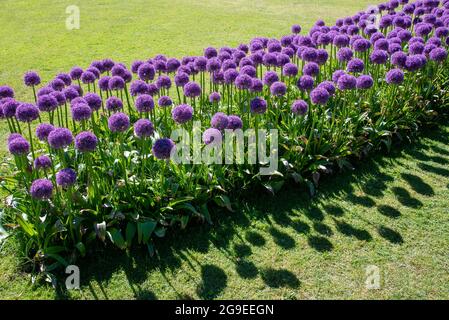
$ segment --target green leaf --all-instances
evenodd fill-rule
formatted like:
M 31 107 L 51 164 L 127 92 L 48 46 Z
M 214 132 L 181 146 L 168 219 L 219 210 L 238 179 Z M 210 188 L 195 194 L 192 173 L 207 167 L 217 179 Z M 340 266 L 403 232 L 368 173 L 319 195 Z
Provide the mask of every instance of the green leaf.
M 196 215 L 200 215 L 200 214 L 192 204 L 188 203 L 186 203 L 176 206 L 176 210 L 181 210 L 183 209 L 189 211 L 194 214 Z
M 135 236 L 137 230 L 136 225 L 136 224 L 132 222 L 128 222 L 126 229 L 126 238 L 127 246 L 130 247 L 132 243 L 132 241 Z
M 149 243 L 148 245 L 147 243 L 147 248 L 150 256 L 153 257 L 155 253 L 155 250 L 153 244 Z
M 31 237 L 35 236 L 37 233 L 34 227 L 31 223 L 24 219 L 22 215 L 17 215 L 16 217 L 18 224 L 22 227 L 23 231 L 29 235 Z
M 215 196 L 214 200 L 220 207 L 224 207 L 228 209 L 229 211 L 234 212 L 234 211 L 232 208 L 230 200 L 226 195 Z
M 200 209 L 201 213 L 204 218 L 209 224 L 213 224 L 212 221 L 210 214 L 207 207 L 207 203 L 206 203 L 202 205 L 201 204 Z
M 117 228 L 112 228 L 111 230 L 107 232 L 108 235 L 112 243 L 121 249 L 125 249 L 126 247 L 126 243 L 120 231 L 121 230 L 115 229 Z
M 81 242 L 77 243 L 75 246 L 78 250 L 80 253 L 82 257 L 84 257 L 86 253 L 86 249 L 84 244 Z
M 161 238 L 165 236 L 166 232 L 166 228 L 164 227 L 160 227 L 158 228 L 154 231 L 154 232 L 157 237 Z
M 183 215 L 183 217 L 182 215 L 180 219 L 181 223 L 181 229 L 185 229 L 189 221 L 190 217 L 187 215 Z
M 57 254 L 46 254 L 46 257 L 51 258 L 52 258 L 61 264 L 65 267 L 69 265 L 67 261 L 59 255 Z
M 140 244 L 142 243 L 147 244 L 149 240 L 151 235 L 155 229 L 157 224 L 155 221 L 148 221 L 144 222 L 140 222 L 137 224 L 138 242 Z
M 106 231 L 106 223 L 104 220 L 102 223 L 98 223 L 94 225 L 94 228 L 97 236 L 100 240 L 104 242 L 105 241 Z
M 62 246 L 53 246 L 49 247 L 45 247 L 47 248 L 43 249 L 43 253 L 47 255 L 48 254 L 57 254 L 61 252 L 66 251 L 66 248 Z

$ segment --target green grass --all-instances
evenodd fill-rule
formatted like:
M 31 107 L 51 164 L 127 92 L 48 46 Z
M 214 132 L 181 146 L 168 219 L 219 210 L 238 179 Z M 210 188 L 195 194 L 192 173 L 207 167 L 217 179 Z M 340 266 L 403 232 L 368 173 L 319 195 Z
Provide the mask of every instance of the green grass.
M 328 177 L 321 185 L 319 195 L 311 200 L 304 189 L 290 186 L 275 197 L 262 194 L 242 203 L 235 213 L 214 212 L 215 226 L 193 225 L 157 242 L 158 256 L 151 259 L 144 250 L 135 249 L 128 253 L 100 248 L 80 264 L 82 287 L 80 291 L 53 290 L 49 284 L 31 284 L 29 276 L 19 270 L 11 248 L 7 247 L 0 259 L 0 297 L 7 299 L 54 298 L 109 299 L 119 298 L 156 299 L 200 298 L 209 299 L 321 299 L 325 298 L 388 299 L 449 299 L 448 254 L 449 238 L 448 205 L 447 194 L 449 186 L 449 126 L 426 132 L 420 141 L 394 152 L 387 157 L 380 155 L 357 165 L 354 171 Z M 365 286 L 365 270 L 368 265 L 376 265 L 381 271 L 381 289 L 368 291 Z

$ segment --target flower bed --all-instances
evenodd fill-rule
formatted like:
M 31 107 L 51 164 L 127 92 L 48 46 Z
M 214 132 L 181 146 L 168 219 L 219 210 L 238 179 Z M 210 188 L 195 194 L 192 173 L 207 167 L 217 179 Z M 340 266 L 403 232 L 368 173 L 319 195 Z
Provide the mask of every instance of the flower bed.
M 68 264 L 78 256 L 84 256 L 89 246 L 96 242 L 110 242 L 124 250 L 133 244 L 146 245 L 150 253 L 154 254 L 153 237 L 163 237 L 170 226 L 186 227 L 191 218 L 210 222 L 209 207 L 218 205 L 232 211 L 230 196 L 237 190 L 246 190 L 262 185 L 272 193 L 280 189 L 287 178 L 305 184 L 313 194 L 321 174 L 336 168 L 350 167 L 349 156 L 361 157 L 384 146 L 389 149 L 394 134 L 414 131 L 420 121 L 434 115 L 434 106 L 443 95 L 448 77 L 447 47 L 449 43 L 449 1 L 393 1 L 339 20 L 331 28 L 319 20 L 304 37 L 300 25 L 294 25 L 290 34 L 278 39 L 256 38 L 235 48 L 205 48 L 203 56 L 174 59 L 160 55 L 145 61 L 135 61 L 130 68 L 109 59 L 94 62 L 84 70 L 75 66 L 69 73 L 59 74 L 44 87 L 37 72 L 26 72 L 24 82 L 34 93 L 35 103 L 18 102 L 11 87 L 0 86 L 0 116 L 9 126 L 8 148 L 11 154 L 11 176 L 2 177 L 1 183 L 10 195 L 7 199 L 2 222 L 24 239 L 24 253 L 47 271 Z M 246 140 L 242 160 L 220 165 L 223 158 L 220 153 L 226 134 L 236 135 L 242 131 L 255 132 L 255 141 Z M 271 154 L 263 161 L 251 162 L 254 144 L 260 149 L 260 139 L 271 144 Z M 175 141 L 174 132 L 187 134 L 192 145 Z M 272 155 L 277 155 L 275 169 L 262 174 Z M 179 162 L 179 151 L 187 151 L 188 156 Z

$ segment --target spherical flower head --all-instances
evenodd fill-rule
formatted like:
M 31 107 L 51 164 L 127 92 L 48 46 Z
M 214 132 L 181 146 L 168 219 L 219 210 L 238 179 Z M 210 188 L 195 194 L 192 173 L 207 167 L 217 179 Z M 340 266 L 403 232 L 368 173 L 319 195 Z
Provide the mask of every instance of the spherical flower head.
M 177 71 L 179 72 L 175 75 L 175 82 L 176 86 L 180 87 L 184 87 L 189 81 L 189 76 L 187 73 L 181 72 Z
M 284 96 L 286 93 L 287 89 L 286 85 L 282 82 L 279 81 L 274 83 L 270 86 L 270 91 L 273 96 Z
M 276 54 L 272 53 L 265 53 L 263 56 L 263 64 L 266 66 L 276 66 L 277 64 L 277 58 Z
M 207 47 L 209 48 L 204 49 L 204 56 L 208 59 L 210 59 L 214 57 L 217 57 L 218 53 L 216 49 L 212 47 Z
M 250 89 L 252 85 L 252 79 L 249 75 L 240 73 L 236 78 L 235 80 L 235 84 L 237 88 L 243 90 Z
M 66 128 L 55 128 L 54 130 L 50 132 L 47 139 L 50 146 L 54 149 L 61 149 L 66 147 L 70 145 L 73 141 L 73 136 L 70 130 Z
M 172 99 L 168 96 L 161 96 L 158 101 L 158 105 L 161 107 L 169 107 L 173 105 L 173 103 Z
M 139 60 L 135 61 L 131 64 L 131 71 L 136 74 L 137 74 L 138 70 L 139 67 L 144 63 L 146 62 Z
M 421 57 L 421 55 L 412 55 L 407 57 L 405 65 L 406 70 L 411 71 L 416 71 L 420 69 L 423 65 L 423 61 Z
M 274 71 L 269 71 L 265 73 L 263 79 L 265 85 L 270 86 L 274 83 L 279 81 L 279 77 L 277 73 Z
M 130 126 L 130 122 L 129 118 L 126 114 L 118 112 L 118 113 L 113 114 L 108 120 L 108 128 L 109 128 L 111 132 L 125 132 Z
M 194 98 L 200 96 L 201 92 L 201 88 L 199 84 L 195 82 L 188 82 L 188 83 L 184 85 L 184 95 L 187 97 Z
M 106 76 L 104 76 L 99 79 L 98 84 L 101 91 L 108 91 L 109 89 L 109 82 L 111 78 L 112 77 Z
M 371 46 L 370 42 L 368 40 L 364 39 L 358 39 L 354 41 L 352 45 L 355 51 L 360 52 L 364 52 L 368 50 Z
M 75 138 L 75 147 L 78 151 L 83 152 L 91 152 L 95 150 L 97 146 L 98 142 L 98 140 L 94 133 L 87 131 L 86 131 L 79 133 Z
M 350 40 L 348 36 L 343 34 L 339 34 L 334 37 L 333 42 L 334 45 L 339 48 L 346 47 L 350 44 L 349 43 Z
M 220 93 L 216 92 L 212 92 L 209 96 L 209 99 L 210 103 L 216 103 L 220 102 L 221 98 L 221 97 Z
M 37 97 L 39 97 L 43 95 L 47 95 L 55 91 L 54 90 L 54 89 L 49 86 L 45 86 L 47 87 L 43 87 L 39 89 L 37 93 Z
M 87 104 L 87 101 L 83 98 L 85 97 L 78 97 L 76 98 L 71 101 L 71 105 L 72 107 L 77 104 L 81 103 L 83 104 Z
M 356 88 L 357 80 L 354 76 L 345 74 L 340 76 L 337 82 L 337 85 L 340 90 L 350 90 Z
M 58 78 L 55 78 L 55 79 L 51 81 L 50 86 L 52 88 L 56 91 L 61 91 L 65 88 L 65 84 L 64 81 Z
M 34 199 L 41 200 L 45 200 L 51 198 L 53 190 L 53 185 L 51 181 L 46 179 L 36 179 L 38 180 L 34 180 L 31 186 L 30 190 L 30 194 Z
M 256 77 L 257 72 L 255 68 L 251 65 L 247 65 L 245 66 L 240 68 L 240 72 L 241 74 L 245 74 L 253 78 Z
M 414 30 L 415 30 L 415 34 L 420 37 L 424 37 L 428 35 L 432 32 L 433 28 L 433 27 L 431 24 L 423 22 L 424 23 L 420 23 L 416 24 Z
M 17 120 L 21 121 L 22 122 L 31 122 L 35 120 L 39 117 L 39 109 L 35 106 L 31 104 L 26 103 L 22 103 L 17 107 L 15 117 L 16 115 Z
M 221 112 L 219 112 L 215 114 L 214 115 L 211 120 L 211 127 L 220 130 L 225 130 L 228 124 L 228 116 Z
M 87 103 L 76 103 L 78 104 L 74 104 L 71 108 L 71 114 L 74 121 L 82 121 L 90 119 L 92 114 L 92 110 L 91 109 Z
M 153 65 L 147 62 L 139 66 L 137 73 L 140 79 L 144 81 L 149 81 L 154 79 L 155 75 L 155 69 Z
M 407 57 L 407 56 L 403 51 L 399 51 L 394 53 L 391 55 L 391 60 L 392 64 L 398 67 L 404 68 L 406 63 Z
M 116 112 L 123 109 L 123 102 L 118 97 L 112 96 L 106 100 L 106 108 L 111 111 Z M 139 102 L 139 97 L 136 101 L 136 105 L 138 100 Z
M 41 83 L 41 79 L 39 75 L 35 72 L 34 71 L 30 71 L 26 73 L 25 74 L 23 79 L 25 85 L 30 87 L 39 85 Z
M 52 162 L 50 158 L 47 156 L 43 155 L 37 157 L 34 162 L 34 168 L 37 170 L 41 169 L 44 170 L 51 168 L 52 164 Z
M 49 95 L 56 99 L 58 106 L 61 106 L 65 104 L 66 100 L 65 96 L 62 92 L 58 91 L 55 91 L 49 94 Z
M 229 84 L 234 83 L 234 82 L 239 75 L 238 71 L 234 69 L 229 69 L 224 72 L 224 80 L 226 84 Z
M 317 52 L 316 49 L 312 48 L 305 48 L 302 52 L 301 57 L 304 61 L 308 62 L 312 62 L 316 60 L 317 56 Z
M 449 34 L 449 28 L 445 27 L 438 27 L 435 31 L 435 36 L 441 38 L 447 37 Z
M 191 120 L 193 116 L 193 108 L 190 106 L 186 104 L 181 104 L 173 109 L 172 112 L 172 117 L 175 122 L 179 124 L 183 124 Z
M 102 104 L 102 100 L 100 96 L 98 94 L 94 93 L 88 93 L 83 97 L 86 102 L 93 112 L 100 109 Z
M 272 53 L 277 52 L 281 52 L 282 48 L 281 44 L 277 42 L 270 42 L 268 45 L 267 50 L 268 48 L 268 52 Z
M 105 71 L 111 71 L 115 64 L 113 60 L 109 59 L 103 59 L 102 62 L 103 67 Z
M 250 109 L 252 113 L 258 114 L 262 114 L 266 112 L 267 108 L 267 103 L 263 98 L 257 97 L 253 99 L 252 99 L 250 103 Z
M 398 69 L 393 69 L 389 71 L 388 72 L 386 76 L 386 82 L 389 84 L 401 84 L 404 80 L 404 74 L 402 70 Z
M 308 110 L 308 103 L 303 100 L 295 100 L 291 106 L 291 110 L 293 114 L 300 115 L 304 115 Z
M 283 66 L 283 75 L 287 77 L 293 77 L 297 75 L 298 73 L 298 68 L 295 64 L 291 63 L 288 63 Z
M 228 116 L 228 124 L 226 128 L 231 130 L 242 129 L 243 127 L 243 123 L 240 117 L 236 115 L 232 115 Z
M 30 149 L 30 145 L 28 141 L 25 138 L 21 137 L 16 137 L 15 139 L 11 140 L 8 144 L 8 149 L 11 154 L 21 156 L 19 155 L 24 155 L 28 154 Z
M 149 112 L 154 109 L 154 101 L 151 95 L 145 94 L 143 94 L 138 96 L 135 102 L 136 108 L 140 113 L 147 112 Z
M 139 119 L 134 125 L 134 134 L 139 138 L 144 138 L 152 136 L 154 133 L 154 126 L 152 122 L 150 120 L 146 119 Z
M 328 91 L 323 87 L 319 87 L 318 85 L 318 87 L 311 91 L 310 95 L 312 103 L 318 105 L 325 105 L 328 101 L 330 97 L 330 95 Z
M 347 69 L 348 72 L 354 73 L 358 73 L 363 72 L 365 65 L 364 67 L 364 63 L 361 59 L 355 58 L 348 62 Z
M 114 76 L 110 78 L 108 84 L 108 88 L 111 90 L 123 90 L 125 86 L 125 82 L 122 77 L 118 76 Z
M 328 92 L 331 96 L 335 94 L 336 90 L 334 83 L 331 81 L 324 81 L 317 86 L 318 87 L 322 87 L 328 91 Z
M 93 67 L 99 70 L 101 74 L 102 73 L 106 71 L 106 70 L 104 66 L 103 61 L 93 61 L 90 66 L 91 67 Z
M 299 34 L 301 31 L 301 26 L 297 24 L 293 25 L 291 28 L 291 32 L 294 34 Z
M 66 100 L 71 101 L 76 98 L 80 96 L 80 94 L 78 90 L 73 86 L 72 86 L 65 88 L 63 91 L 64 97 L 65 95 Z
M 15 116 L 16 115 L 16 111 L 20 103 L 16 101 L 12 98 L 2 98 L 4 99 L 0 99 L 1 103 L 0 104 L 1 109 L 2 107 L 3 116 L 6 118 L 11 118 Z
M 303 74 L 305 75 L 312 76 L 316 76 L 319 74 L 320 68 L 318 64 L 314 62 L 309 62 L 304 66 L 303 70 Z
M 89 84 L 95 82 L 96 79 L 95 74 L 90 71 L 85 71 L 81 76 L 81 81 L 85 84 Z
M 252 80 L 252 84 L 250 90 L 252 92 L 262 92 L 263 90 L 263 82 L 259 79 L 257 78 L 253 78 Z
M 69 74 L 72 80 L 79 80 L 81 77 L 83 73 L 83 72 L 82 68 L 78 67 L 73 67 L 70 72 Z
M 368 89 L 372 87 L 374 83 L 373 78 L 369 75 L 362 75 L 357 78 L 357 82 L 356 85 L 357 89 Z
M 119 63 L 115 63 L 111 70 L 111 75 L 114 76 L 118 76 L 123 78 L 125 76 L 126 68 L 123 64 Z
M 419 42 L 414 42 L 409 45 L 409 53 L 413 55 L 420 54 L 422 54 L 424 50 L 425 47 L 424 44 L 423 44 Z
M 154 96 L 158 94 L 159 92 L 159 90 L 156 84 L 152 83 L 151 83 L 147 85 L 148 94 L 151 96 Z
M 36 129 L 36 135 L 40 141 L 47 141 L 49 134 L 56 128 L 52 125 L 47 123 L 41 123 L 43 124 L 39 124 Z
M 7 98 L 14 98 L 14 91 L 11 87 L 7 86 L 0 86 L 0 99 Z
M 173 73 L 177 71 L 181 64 L 179 60 L 175 58 L 169 58 L 166 63 L 166 71 L 169 73 Z
M 206 68 L 208 72 L 214 72 L 220 70 L 221 66 L 221 63 L 219 59 L 217 58 L 212 58 L 207 61 Z
M 53 95 L 47 94 L 49 95 L 43 95 L 38 97 L 37 104 L 37 106 L 41 112 L 49 112 L 55 110 L 58 106 L 58 102 L 55 97 L 51 96 Z
M 332 81 L 335 83 L 337 83 L 339 78 L 346 73 L 344 72 L 346 71 L 341 70 L 337 70 L 333 73 L 332 77 Z
M 137 96 L 143 94 L 148 94 L 148 84 L 141 80 L 136 80 L 132 82 L 130 88 L 130 92 L 132 96 Z
M 203 141 L 206 145 L 212 144 L 217 145 L 221 144 L 222 140 L 222 136 L 221 131 L 215 128 L 210 128 L 205 130 L 202 137 Z
M 431 50 L 429 56 L 431 60 L 441 63 L 441 62 L 445 61 L 448 55 L 448 54 L 447 50 L 441 47 L 437 48 L 433 48 L 435 49 Z
M 163 88 L 168 89 L 171 87 L 171 81 L 170 77 L 169 77 L 165 75 L 162 75 L 157 79 L 156 84 L 159 89 Z
M 298 80 L 297 85 L 300 90 L 305 91 L 309 91 L 313 89 L 314 84 L 314 80 L 311 76 L 307 75 L 302 75 Z
M 371 53 L 370 57 L 370 61 L 375 64 L 385 64 L 388 60 L 389 56 L 387 51 L 381 50 L 375 50 Z
M 167 138 L 162 138 L 156 140 L 152 148 L 153 155 L 158 159 L 165 160 L 170 158 L 172 150 L 174 150 L 175 146 L 174 142 L 171 139 Z
M 324 65 L 327 61 L 329 57 L 329 56 L 328 52 L 324 49 L 319 49 L 318 48 L 317 53 L 316 63 L 320 65 Z
M 62 186 L 60 187 L 67 188 L 72 186 L 75 184 L 77 176 L 76 172 L 73 169 L 69 168 L 65 168 L 56 173 L 56 181 L 57 185 Z

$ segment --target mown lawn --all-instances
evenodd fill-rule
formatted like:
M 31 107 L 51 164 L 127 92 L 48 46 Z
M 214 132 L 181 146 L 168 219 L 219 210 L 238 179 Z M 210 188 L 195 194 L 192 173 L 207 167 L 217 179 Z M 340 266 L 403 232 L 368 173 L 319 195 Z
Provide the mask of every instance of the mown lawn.
M 112 299 L 116 298 L 139 299 L 319 299 L 327 298 L 384 299 L 449 299 L 449 257 L 446 252 L 449 245 L 448 193 L 449 185 L 449 126 L 426 131 L 419 141 L 402 149 L 396 148 L 388 157 L 378 156 L 357 165 L 354 171 L 327 178 L 321 186 L 318 197 L 311 200 L 304 189 L 292 186 L 286 188 L 274 198 L 265 194 L 256 194 L 247 201 L 242 201 L 235 213 L 214 212 L 215 226 L 193 226 L 157 242 L 158 256 L 151 259 L 144 250 L 134 249 L 129 253 L 101 248 L 80 264 L 82 287 L 80 291 L 67 291 L 58 286 L 57 290 L 39 280 L 33 286 L 29 275 L 20 271 L 11 248 L 7 246 L 0 257 L 0 297 L 6 299 L 49 298 Z M 373 265 L 380 269 L 380 290 L 366 289 L 366 268 Z M 59 275 L 60 285 L 65 280 Z

